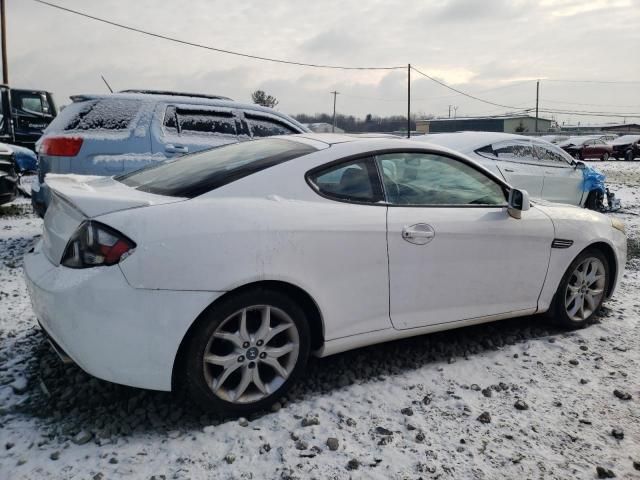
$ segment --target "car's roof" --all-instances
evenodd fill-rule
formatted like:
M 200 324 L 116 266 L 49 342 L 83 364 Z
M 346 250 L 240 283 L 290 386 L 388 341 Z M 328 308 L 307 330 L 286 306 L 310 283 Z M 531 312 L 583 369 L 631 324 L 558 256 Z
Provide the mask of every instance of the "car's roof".
M 139 100 L 143 102 L 155 103 L 160 102 L 175 104 L 195 105 L 206 106 L 233 108 L 245 110 L 252 110 L 285 119 L 289 122 L 294 124 L 303 131 L 308 131 L 309 129 L 291 117 L 285 114 L 269 108 L 254 104 L 248 104 L 226 99 L 220 99 L 174 95 L 153 94 L 145 93 L 121 93 L 95 94 L 85 94 L 73 95 L 69 98 L 75 102 L 91 100 L 115 100 L 120 99 Z
M 436 145 L 447 147 L 460 152 L 468 153 L 490 144 L 508 140 L 529 140 L 532 138 L 520 135 L 497 132 L 485 132 L 465 131 L 467 132 L 444 133 L 430 134 L 413 138 L 414 141 L 427 142 Z
M 341 143 L 356 142 L 360 141 L 360 142 L 383 139 L 387 140 L 396 141 L 402 138 L 383 134 L 350 134 L 338 133 L 340 134 L 332 133 L 304 133 L 302 134 L 292 135 L 291 138 L 304 138 L 329 145 L 333 145 Z

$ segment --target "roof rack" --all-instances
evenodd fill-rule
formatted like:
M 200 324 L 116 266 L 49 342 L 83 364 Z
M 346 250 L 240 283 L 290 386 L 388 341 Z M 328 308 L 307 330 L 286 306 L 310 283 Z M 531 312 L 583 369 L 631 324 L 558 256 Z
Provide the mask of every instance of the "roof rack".
M 233 100 L 230 98 L 225 96 L 205 94 L 180 92 L 159 90 L 139 89 L 126 89 L 128 90 L 123 90 L 117 93 L 130 93 L 143 94 L 156 95 L 177 96 L 190 97 L 211 99 L 216 100 Z

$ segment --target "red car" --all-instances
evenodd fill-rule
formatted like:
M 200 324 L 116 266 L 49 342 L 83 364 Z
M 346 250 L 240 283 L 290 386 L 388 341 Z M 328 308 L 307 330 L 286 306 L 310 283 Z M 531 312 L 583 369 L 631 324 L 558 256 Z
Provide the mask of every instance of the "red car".
M 592 137 L 573 137 L 557 145 L 574 157 L 579 160 L 594 159 L 599 159 L 605 161 L 609 159 L 613 152 L 613 147 L 601 139 Z

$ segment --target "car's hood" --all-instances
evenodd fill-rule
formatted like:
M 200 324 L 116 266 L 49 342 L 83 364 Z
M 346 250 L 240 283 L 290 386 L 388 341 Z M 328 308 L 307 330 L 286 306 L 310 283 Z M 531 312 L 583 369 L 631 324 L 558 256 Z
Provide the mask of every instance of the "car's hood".
M 537 199 L 531 203 L 537 208 L 546 214 L 554 221 L 558 220 L 567 221 L 590 222 L 602 223 L 611 226 L 611 220 L 605 215 L 601 213 L 574 205 L 550 202 L 546 200 Z

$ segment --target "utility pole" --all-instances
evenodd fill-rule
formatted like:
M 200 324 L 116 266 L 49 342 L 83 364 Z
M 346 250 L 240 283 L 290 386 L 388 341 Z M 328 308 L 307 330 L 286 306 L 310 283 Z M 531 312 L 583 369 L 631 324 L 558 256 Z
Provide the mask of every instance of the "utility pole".
M 451 116 L 451 111 L 452 105 L 449 105 L 448 108 L 448 117 L 450 120 Z
M 407 138 L 410 138 L 411 134 L 411 115 L 410 117 L 411 111 L 411 76 L 410 74 L 411 70 L 411 66 L 412 65 L 408 64 L 407 75 L 407 85 L 408 89 L 407 104 Z
M 5 0 L 0 0 L 0 30 L 2 38 L 1 40 L 2 58 L 3 83 L 7 85 L 9 84 L 8 67 L 7 55 L 6 36 L 5 11 Z
M 538 133 L 538 126 L 539 106 L 539 79 L 536 84 L 536 108 L 535 127 L 535 133 Z
M 456 106 L 453 106 L 454 112 L 454 119 L 458 118 L 457 117 L 457 109 L 460 107 Z
M 335 91 L 329 93 L 332 93 L 334 97 L 333 102 L 333 114 L 332 129 L 332 133 L 336 132 L 335 131 L 336 123 L 336 99 L 339 92 Z

